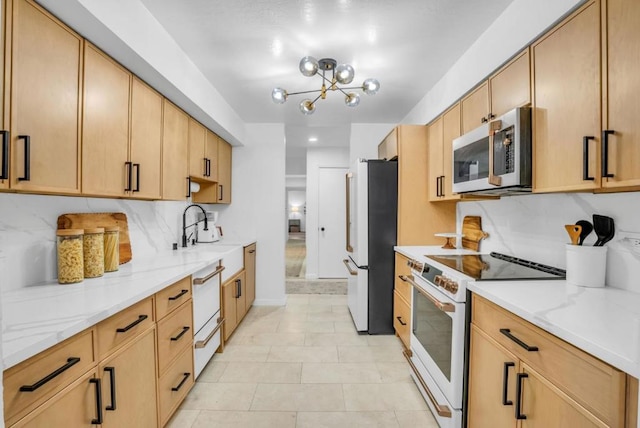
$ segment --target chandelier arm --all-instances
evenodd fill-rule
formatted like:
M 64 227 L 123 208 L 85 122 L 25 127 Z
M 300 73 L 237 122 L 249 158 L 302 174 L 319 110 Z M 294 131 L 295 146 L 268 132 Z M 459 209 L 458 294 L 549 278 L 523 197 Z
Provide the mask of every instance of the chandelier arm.
M 293 95 L 304 94 L 317 92 L 321 92 L 322 90 L 320 89 L 318 90 L 301 91 L 299 92 L 287 92 L 287 95 Z
M 315 98 L 311 103 L 311 104 L 315 104 L 316 101 L 321 98 L 322 95 L 317 95 L 319 96 Z

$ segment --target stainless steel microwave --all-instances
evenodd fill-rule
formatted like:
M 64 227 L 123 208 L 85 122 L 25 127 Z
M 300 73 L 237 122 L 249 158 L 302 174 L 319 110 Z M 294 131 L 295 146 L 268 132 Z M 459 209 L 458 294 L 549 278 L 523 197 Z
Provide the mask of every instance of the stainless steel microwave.
M 532 183 L 532 148 L 531 125 L 531 107 L 521 107 L 510 111 L 471 131 L 454 140 L 452 157 L 453 165 L 453 192 L 460 193 L 508 194 L 513 193 L 530 192 Z

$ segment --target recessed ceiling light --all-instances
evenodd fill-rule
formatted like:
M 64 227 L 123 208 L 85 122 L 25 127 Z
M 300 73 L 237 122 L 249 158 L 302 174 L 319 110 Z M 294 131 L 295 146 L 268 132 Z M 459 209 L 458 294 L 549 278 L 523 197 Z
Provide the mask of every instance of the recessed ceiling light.
M 314 143 L 312 142 L 317 142 L 318 140 L 318 138 L 316 137 L 310 137 L 309 136 L 308 141 Z

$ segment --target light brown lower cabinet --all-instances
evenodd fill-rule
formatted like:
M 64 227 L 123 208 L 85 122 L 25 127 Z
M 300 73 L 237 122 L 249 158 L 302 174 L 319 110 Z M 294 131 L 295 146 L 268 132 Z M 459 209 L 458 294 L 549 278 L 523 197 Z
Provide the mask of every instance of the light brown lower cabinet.
M 225 322 L 223 326 L 224 340 L 227 340 L 242 320 L 249 308 L 247 305 L 247 297 L 245 275 L 244 269 L 231 278 L 222 285 L 222 309 Z
M 411 299 L 412 287 L 403 277 L 412 273 L 407 263 L 409 259 L 401 254 L 396 252 L 395 257 L 394 304 L 394 327 L 396 334 L 400 339 L 406 349 L 410 349 L 411 323 Z

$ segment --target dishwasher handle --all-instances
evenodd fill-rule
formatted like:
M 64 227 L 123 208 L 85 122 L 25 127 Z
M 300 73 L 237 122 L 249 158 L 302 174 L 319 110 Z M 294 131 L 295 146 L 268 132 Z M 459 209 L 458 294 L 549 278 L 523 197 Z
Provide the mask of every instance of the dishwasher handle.
M 224 266 L 220 265 L 217 269 L 210 274 L 204 277 L 198 278 L 194 278 L 193 280 L 193 284 L 196 285 L 201 285 L 205 283 L 224 270 L 225 268 Z

